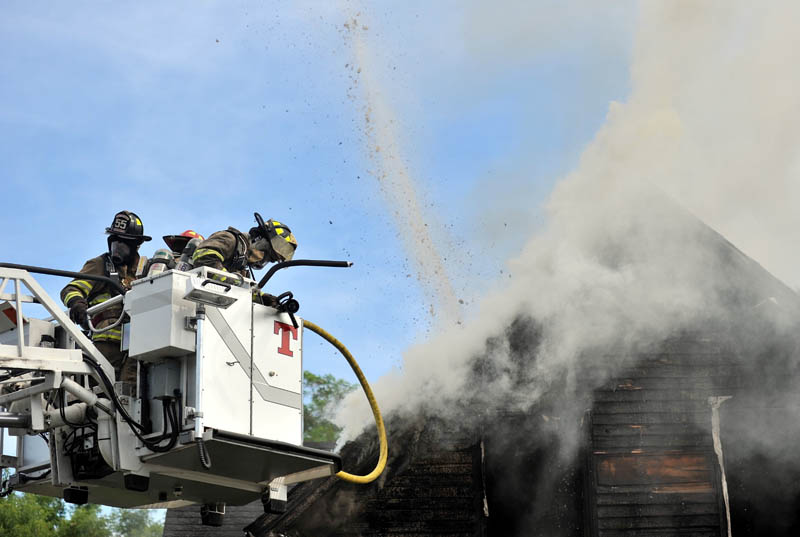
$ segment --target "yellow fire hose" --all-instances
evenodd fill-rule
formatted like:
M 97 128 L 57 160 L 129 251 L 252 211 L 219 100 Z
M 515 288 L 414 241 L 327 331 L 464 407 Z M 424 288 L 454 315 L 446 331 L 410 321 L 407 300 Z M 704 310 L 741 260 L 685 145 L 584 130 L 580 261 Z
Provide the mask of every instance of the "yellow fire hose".
M 336 476 L 346 481 L 354 483 L 365 484 L 372 482 L 383 472 L 388 458 L 388 444 L 383 419 L 373 393 L 363 373 L 352 355 L 343 344 L 330 334 L 312 322 L 304 319 L 303 326 L 314 332 L 337 348 L 347 360 L 357 377 L 372 409 L 379 435 L 380 447 L 379 459 L 373 471 L 366 475 L 362 476 L 351 474 L 340 470 Z

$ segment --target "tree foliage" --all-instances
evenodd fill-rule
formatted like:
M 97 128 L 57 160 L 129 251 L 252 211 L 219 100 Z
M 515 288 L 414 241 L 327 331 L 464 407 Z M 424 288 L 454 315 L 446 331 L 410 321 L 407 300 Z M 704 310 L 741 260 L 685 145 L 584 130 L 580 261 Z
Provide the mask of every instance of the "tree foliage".
M 8 496 L 0 499 L 0 536 L 29 537 L 161 537 L 163 530 L 163 523 L 153 519 L 150 510 L 120 509 L 102 510 L 100 506 L 91 504 L 69 507 L 60 499 L 24 493 L 13 493 Z
M 57 531 L 56 535 L 59 537 L 112 537 L 109 519 L 101 514 L 99 505 L 88 504 L 80 506 L 73 507 L 70 518 L 60 520 L 57 526 Z
M 56 537 L 58 525 L 64 514 L 64 505 L 60 500 L 42 496 L 14 493 L 0 500 L 0 535 L 6 535 L 18 537 Z
M 121 537 L 161 537 L 163 532 L 163 524 L 159 521 L 152 520 L 151 511 L 138 509 L 117 509 L 112 524 L 114 535 Z
M 336 442 L 341 429 L 331 421 L 332 413 L 347 393 L 355 389 L 355 385 L 329 374 L 320 376 L 304 370 L 304 442 Z

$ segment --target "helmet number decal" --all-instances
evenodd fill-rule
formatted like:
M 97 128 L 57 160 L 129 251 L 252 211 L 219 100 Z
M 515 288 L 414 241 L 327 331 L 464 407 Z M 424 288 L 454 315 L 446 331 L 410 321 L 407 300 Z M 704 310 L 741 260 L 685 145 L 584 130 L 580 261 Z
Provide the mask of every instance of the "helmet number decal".
M 121 231 L 123 232 L 127 230 L 129 222 L 127 218 L 123 216 L 119 216 L 115 218 L 112 227 L 113 231 Z

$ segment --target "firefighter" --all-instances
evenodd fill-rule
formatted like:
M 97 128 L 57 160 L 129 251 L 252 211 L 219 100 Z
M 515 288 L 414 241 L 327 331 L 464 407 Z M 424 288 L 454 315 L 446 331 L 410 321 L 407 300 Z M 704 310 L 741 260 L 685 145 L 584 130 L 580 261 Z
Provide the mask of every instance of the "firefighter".
M 150 241 L 151 237 L 144 235 L 142 222 L 134 212 L 122 211 L 115 215 L 111 225 L 104 231 L 108 236 L 108 251 L 86 262 L 80 273 L 108 276 L 119 281 L 124 288 L 129 289 L 135 277 L 139 259 L 138 250 L 143 242 Z M 75 279 L 65 286 L 60 295 L 63 302 L 69 309 L 70 319 L 88 330 L 87 309 L 108 300 L 119 293 L 114 287 L 107 283 L 88 279 Z M 122 331 L 120 325 L 102 332 L 92 332 L 92 342 L 114 367 L 118 381 L 129 382 L 136 382 L 136 370 L 132 363 L 126 366 L 127 353 L 121 350 Z M 101 329 L 115 323 L 123 313 L 123 306 L 119 304 L 102 311 L 92 317 L 91 322 L 96 329 Z
M 217 231 L 199 244 L 193 255 L 194 267 L 206 266 L 235 273 L 248 277 L 247 269 L 260 269 L 270 262 L 278 262 L 291 260 L 297 247 L 297 242 L 288 226 L 278 221 L 269 219 L 265 221 L 256 212 L 256 219 L 259 225 L 250 229 L 246 234 L 232 227 L 222 231 Z M 253 299 L 274 307 L 278 304 L 274 296 L 263 293 Z
M 190 240 L 197 238 L 203 241 L 204 237 L 200 234 L 192 230 L 187 230 L 179 235 L 171 235 L 163 236 L 163 239 L 172 252 L 177 262 Z

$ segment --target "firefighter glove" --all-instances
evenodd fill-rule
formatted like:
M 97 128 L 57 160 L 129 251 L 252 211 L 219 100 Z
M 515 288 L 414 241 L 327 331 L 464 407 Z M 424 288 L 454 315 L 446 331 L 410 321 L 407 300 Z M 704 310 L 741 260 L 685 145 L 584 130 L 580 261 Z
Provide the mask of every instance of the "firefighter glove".
M 258 292 L 258 297 L 257 295 L 256 301 L 264 305 L 278 309 L 279 303 L 277 297 L 268 293 Z
M 83 298 L 76 297 L 70 301 L 68 306 L 70 319 L 75 323 L 80 325 L 85 330 L 89 328 L 87 318 L 88 302 Z

